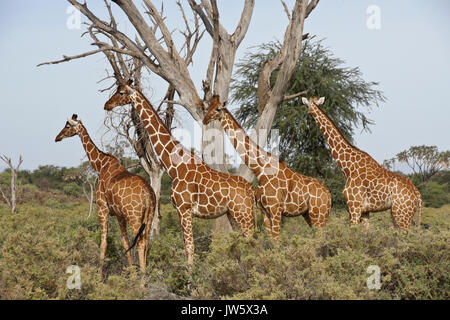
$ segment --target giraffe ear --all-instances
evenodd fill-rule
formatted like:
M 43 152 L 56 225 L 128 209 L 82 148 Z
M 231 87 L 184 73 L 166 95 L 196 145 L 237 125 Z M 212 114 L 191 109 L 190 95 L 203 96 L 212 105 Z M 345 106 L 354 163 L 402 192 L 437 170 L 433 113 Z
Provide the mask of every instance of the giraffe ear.
M 316 103 L 317 106 L 318 104 L 318 106 L 323 104 L 325 100 L 325 97 L 321 97 Z
M 304 97 L 302 97 L 302 100 L 303 104 L 308 105 L 306 106 L 310 106 L 308 99 Z

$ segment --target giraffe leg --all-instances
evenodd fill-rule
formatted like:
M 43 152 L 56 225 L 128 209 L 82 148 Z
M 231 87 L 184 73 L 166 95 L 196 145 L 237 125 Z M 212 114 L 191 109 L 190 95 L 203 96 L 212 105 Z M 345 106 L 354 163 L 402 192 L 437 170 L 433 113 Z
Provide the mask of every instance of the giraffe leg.
M 313 222 L 312 224 L 313 219 L 310 214 L 309 212 L 305 212 L 302 216 L 310 228 L 311 226 L 312 228 Z
M 146 263 L 149 249 L 149 239 L 151 228 L 152 223 L 149 218 L 149 225 L 148 223 L 145 232 L 144 230 L 143 240 L 145 245 L 144 252 L 144 260 Z
M 354 226 L 359 224 L 361 220 L 362 210 L 361 206 L 357 205 L 359 206 L 351 207 L 349 206 L 350 224 L 350 226 Z
M 369 212 L 365 212 L 361 214 L 361 216 L 360 221 L 364 228 L 367 230 L 369 229 L 369 217 L 370 213 Z
M 240 208 L 243 210 L 236 211 L 235 212 L 236 208 L 228 210 L 231 212 L 229 214 L 233 217 L 232 221 L 233 220 L 237 228 L 237 229 L 241 229 L 243 234 L 246 238 L 249 238 L 253 236 L 254 230 L 253 216 L 252 209 L 250 208 L 246 210 L 245 208 Z M 243 212 L 247 212 L 244 215 Z
M 117 217 L 119 224 L 120 228 L 122 237 L 122 243 L 125 250 L 126 251 L 128 250 L 130 246 L 128 237 L 127 233 L 126 222 L 125 218 L 117 216 L 119 217 Z M 127 258 L 129 266 L 131 267 L 133 266 L 132 262 L 131 253 L 129 250 L 126 255 L 127 255 Z
M 415 208 L 407 206 L 406 204 L 398 200 L 394 200 L 391 210 L 392 218 L 393 218 L 394 226 L 399 228 L 399 229 L 403 231 L 407 231 L 411 229 L 413 215 L 414 215 Z
M 107 208 L 104 207 L 102 208 L 103 207 L 99 208 L 99 216 L 101 228 L 101 232 L 100 251 L 100 272 L 102 272 L 103 265 L 106 252 L 107 244 L 108 219 L 108 217 L 109 213 Z
M 362 212 L 362 198 L 360 194 L 358 193 L 353 192 L 353 187 L 347 181 L 347 183 L 343 191 L 343 194 L 348 206 L 350 218 L 350 226 L 354 226 L 360 223 Z
M 233 216 L 234 215 L 230 212 L 228 212 L 227 215 L 229 221 L 234 232 L 235 231 L 236 231 L 240 229 L 240 226 L 236 220 Z
M 306 220 L 310 227 L 313 226 L 317 228 L 321 228 L 325 226 L 328 221 L 330 217 L 331 209 L 331 195 L 329 191 L 325 188 L 320 187 L 317 193 L 317 197 L 315 203 L 310 200 L 308 213 L 304 215 L 305 220 Z M 310 217 L 308 222 L 307 217 Z
M 271 217 L 272 226 L 271 231 L 272 236 L 274 240 L 277 240 L 279 236 L 280 232 L 281 221 L 282 211 L 283 209 L 280 207 L 273 207 L 269 209 Z
M 260 206 L 262 215 L 266 230 L 267 234 L 267 235 L 270 239 L 272 236 L 272 230 L 271 232 L 272 227 L 271 218 L 269 214 L 265 208 L 261 205 Z
M 192 213 L 190 209 L 186 210 L 179 210 L 181 226 L 184 238 L 184 244 L 185 252 L 187 256 L 188 264 L 190 265 L 193 263 L 194 249 L 193 231 L 192 218 Z
M 145 261 L 146 255 L 146 246 L 145 239 L 144 237 L 140 237 L 137 244 L 138 252 L 140 266 L 140 270 L 143 274 L 145 272 L 146 266 L 146 259 Z

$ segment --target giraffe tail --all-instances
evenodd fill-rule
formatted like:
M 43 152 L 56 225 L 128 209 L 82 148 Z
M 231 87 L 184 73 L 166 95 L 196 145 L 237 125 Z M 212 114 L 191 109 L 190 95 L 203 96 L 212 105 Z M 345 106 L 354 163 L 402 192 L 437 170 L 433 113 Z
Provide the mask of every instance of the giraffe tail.
M 254 221 L 255 228 L 255 232 L 259 231 L 258 230 L 257 215 L 257 206 L 256 191 L 255 193 L 253 189 L 253 199 L 252 206 Z
M 422 204 L 422 198 L 420 194 L 419 193 L 418 210 L 418 217 L 417 230 L 420 230 L 421 226 L 422 212 L 423 204 L 422 206 L 423 202 Z M 428 227 L 427 225 L 426 228 Z
M 135 237 L 132 244 L 128 249 L 128 250 L 125 251 L 125 254 L 127 254 L 136 244 L 139 237 L 140 237 L 146 226 L 145 222 L 144 224 L 143 222 L 138 231 L 138 232 Z

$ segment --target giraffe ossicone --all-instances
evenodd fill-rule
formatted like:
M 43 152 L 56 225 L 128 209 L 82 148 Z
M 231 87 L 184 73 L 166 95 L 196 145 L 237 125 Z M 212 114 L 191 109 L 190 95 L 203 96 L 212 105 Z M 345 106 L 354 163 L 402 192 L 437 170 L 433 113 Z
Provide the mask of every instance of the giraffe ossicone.
M 130 104 L 134 106 L 147 132 L 154 149 L 166 171 L 172 180 L 171 197 L 172 203 L 179 213 L 181 226 L 184 238 L 184 245 L 189 264 L 193 262 L 194 252 L 193 227 L 192 223 L 193 217 L 211 219 L 226 214 L 235 230 L 240 227 L 245 237 L 252 237 L 254 230 L 254 217 L 256 210 L 255 192 L 251 184 L 241 177 L 213 170 L 192 152 L 187 151 L 181 144 L 172 137 L 170 132 L 153 107 L 143 94 L 129 82 L 119 85 L 117 90 L 105 104 L 104 110 L 111 110 L 116 107 Z
M 351 225 L 363 222 L 368 228 L 369 220 L 369 213 L 391 209 L 393 224 L 401 229 L 407 230 L 411 229 L 413 217 L 417 209 L 419 214 L 418 225 L 419 229 L 421 222 L 422 198 L 420 193 L 410 179 L 388 170 L 380 165 L 367 153 L 357 148 L 347 141 L 335 124 L 319 106 L 324 103 L 324 98 L 311 97 L 307 99 L 303 97 L 302 101 L 308 107 L 308 111 L 313 117 L 325 137 L 333 157 L 347 178 L 343 193 L 349 209 Z
M 137 243 L 140 267 L 140 271 L 145 271 L 150 229 L 152 224 L 155 211 L 156 200 L 154 191 L 146 182 L 144 179 L 127 171 L 114 156 L 105 153 L 98 149 L 91 139 L 86 129 L 75 113 L 72 118 L 68 118 L 64 127 L 56 137 L 55 142 L 77 135 L 79 136 L 91 164 L 98 175 L 99 179 L 96 191 L 96 196 L 97 210 L 101 226 L 100 263 L 102 265 L 105 257 L 107 242 L 108 220 L 110 216 L 116 216 L 118 220 L 121 231 L 122 239 L 122 243 L 124 247 L 129 265 L 132 266 L 132 261 L 129 249 L 131 248 L 128 239 L 126 226 L 128 222 L 135 237 L 133 244 Z

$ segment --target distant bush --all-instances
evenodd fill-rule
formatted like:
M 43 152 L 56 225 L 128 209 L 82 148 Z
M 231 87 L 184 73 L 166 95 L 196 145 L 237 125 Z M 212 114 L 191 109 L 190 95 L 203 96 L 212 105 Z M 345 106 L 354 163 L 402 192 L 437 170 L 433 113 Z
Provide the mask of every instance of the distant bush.
M 82 196 L 82 187 L 76 183 L 75 182 L 71 182 L 65 184 L 62 189 L 65 194 L 74 197 L 78 197 Z
M 419 184 L 418 187 L 422 195 L 423 201 L 425 206 L 430 207 L 439 208 L 445 204 L 449 203 L 449 197 L 448 188 L 447 184 L 440 184 L 434 181 L 429 181 L 424 183 Z
M 333 208 L 339 208 L 341 209 L 347 207 L 345 199 L 343 195 L 343 190 L 346 183 L 346 179 L 344 175 L 336 170 L 336 171 L 325 178 L 324 182 L 325 186 L 329 189 L 332 197 L 332 204 Z

